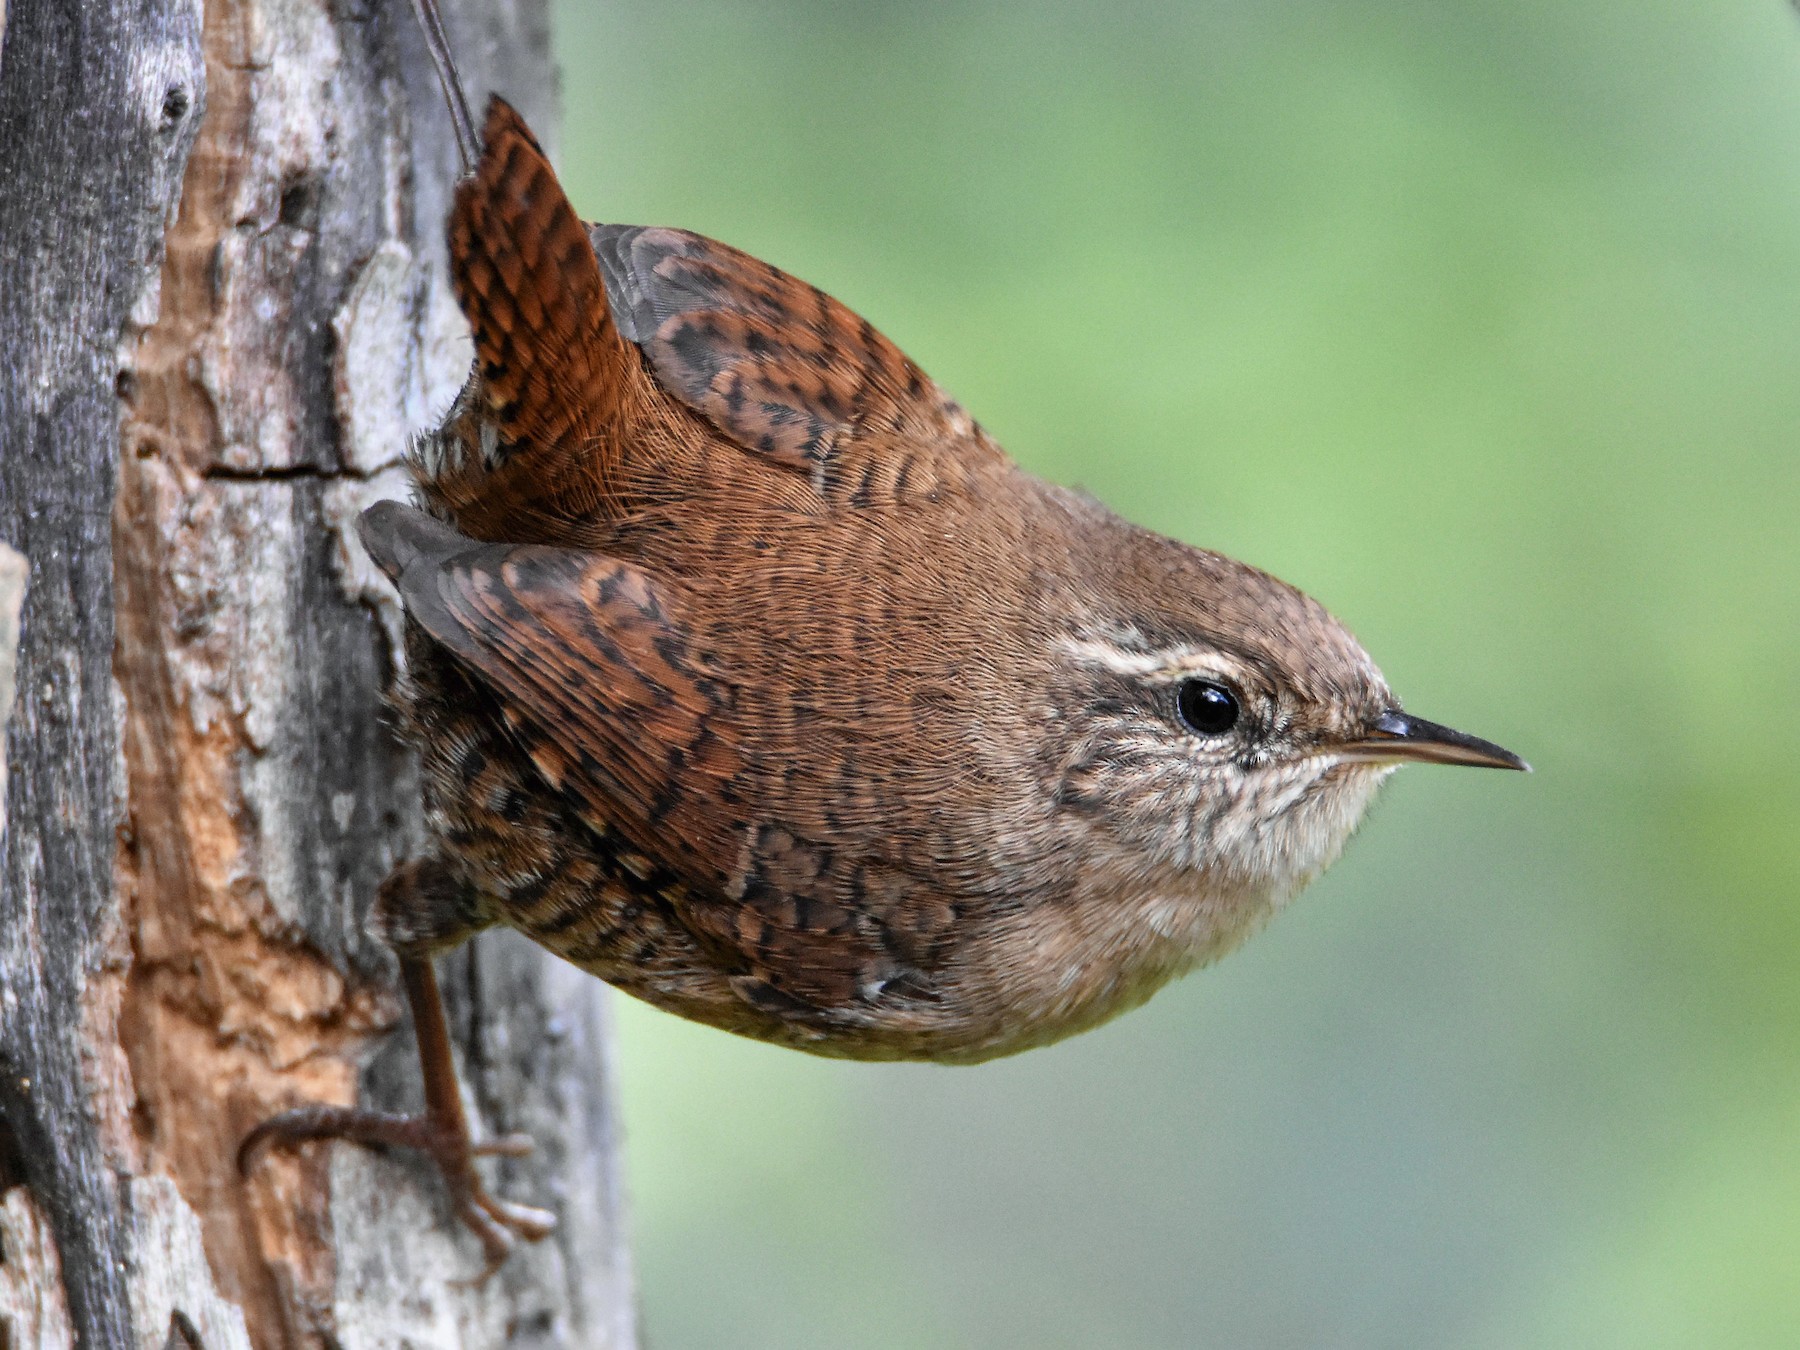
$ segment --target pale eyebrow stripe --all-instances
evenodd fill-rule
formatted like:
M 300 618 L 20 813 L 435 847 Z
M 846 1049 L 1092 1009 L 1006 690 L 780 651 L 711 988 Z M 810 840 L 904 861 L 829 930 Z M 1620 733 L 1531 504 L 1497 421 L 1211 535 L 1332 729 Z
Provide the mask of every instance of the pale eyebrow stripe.
M 1079 664 L 1099 667 L 1121 675 L 1143 677 L 1159 675 L 1173 679 L 1201 672 L 1234 678 L 1239 674 L 1235 664 L 1218 651 L 1185 645 L 1151 652 L 1133 651 L 1101 639 L 1079 639 L 1060 637 L 1055 642 L 1056 647 Z

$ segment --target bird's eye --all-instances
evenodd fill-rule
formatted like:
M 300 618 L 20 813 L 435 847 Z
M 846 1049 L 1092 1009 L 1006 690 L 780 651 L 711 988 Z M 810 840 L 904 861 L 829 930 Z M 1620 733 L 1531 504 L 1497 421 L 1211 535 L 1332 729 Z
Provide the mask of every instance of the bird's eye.
M 1236 695 L 1225 686 L 1209 680 L 1190 679 L 1181 683 L 1177 692 L 1177 705 L 1180 718 L 1189 729 L 1202 736 L 1214 737 L 1226 734 L 1237 724 L 1240 716 L 1240 706 Z

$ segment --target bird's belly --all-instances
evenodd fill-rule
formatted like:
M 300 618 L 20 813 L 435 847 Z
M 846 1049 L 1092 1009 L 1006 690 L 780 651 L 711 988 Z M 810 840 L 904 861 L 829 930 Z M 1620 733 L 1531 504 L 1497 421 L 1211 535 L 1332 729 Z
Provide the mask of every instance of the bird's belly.
M 1138 1006 L 1169 981 L 1230 952 L 1264 923 L 1276 907 L 1271 895 L 1242 889 L 1192 889 L 1190 885 L 1138 895 L 1049 905 L 1026 910 L 972 944 L 946 976 L 964 992 L 958 1000 L 973 1013 L 961 1029 L 949 1029 L 933 1058 L 967 1063 L 1014 1053 L 1078 1034 Z
M 918 990 L 851 1006 L 775 1015 L 742 1001 L 714 968 L 643 960 L 643 951 L 571 949 L 576 933 L 533 935 L 625 992 L 678 1015 L 746 1036 L 836 1058 L 974 1063 L 1023 1051 L 1077 1034 L 1143 1003 L 1169 980 L 1227 953 L 1258 927 L 1274 907 L 1265 896 L 1214 893 L 1140 897 L 1107 905 L 1047 904 L 983 924 L 977 921 L 967 940 Z

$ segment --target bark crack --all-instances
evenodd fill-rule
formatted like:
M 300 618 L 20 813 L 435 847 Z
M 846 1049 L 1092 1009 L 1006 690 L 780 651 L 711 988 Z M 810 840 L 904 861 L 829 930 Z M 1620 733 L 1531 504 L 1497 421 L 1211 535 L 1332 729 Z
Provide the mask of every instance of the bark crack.
M 201 471 L 203 480 L 246 483 L 319 482 L 367 482 L 392 465 L 384 465 L 370 472 L 347 466 L 331 469 L 308 464 L 254 468 L 244 468 L 214 463 Z

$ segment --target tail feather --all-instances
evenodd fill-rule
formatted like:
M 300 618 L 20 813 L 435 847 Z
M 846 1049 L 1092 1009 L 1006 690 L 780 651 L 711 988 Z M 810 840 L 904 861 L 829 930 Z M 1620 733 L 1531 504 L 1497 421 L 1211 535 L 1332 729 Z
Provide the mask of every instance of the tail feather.
M 608 496 L 616 438 L 605 434 L 617 416 L 632 366 L 631 351 L 611 319 L 601 272 L 586 231 L 527 124 L 510 105 L 496 96 L 488 106 L 479 160 L 457 191 L 448 231 L 453 287 L 475 337 L 475 376 L 443 434 L 458 443 L 457 452 L 416 458 L 423 490 L 468 532 L 486 538 L 533 514 L 555 517 L 596 509 Z

